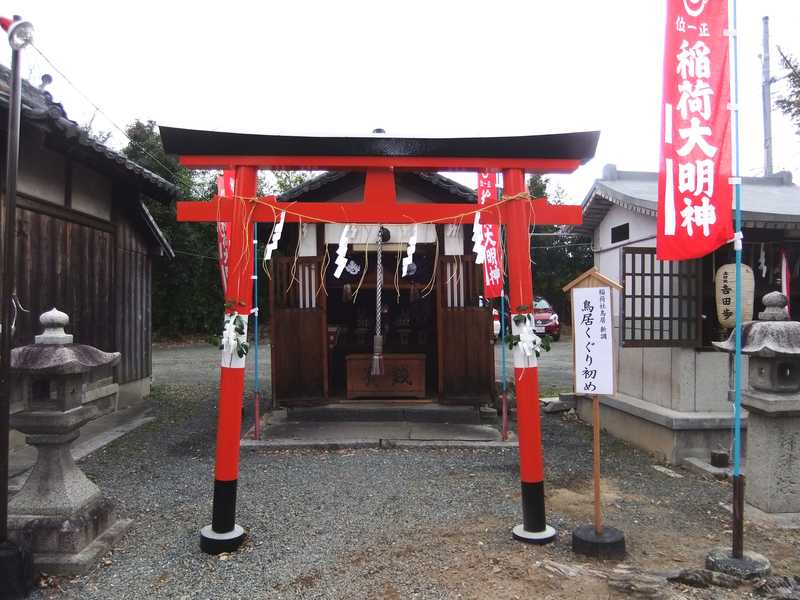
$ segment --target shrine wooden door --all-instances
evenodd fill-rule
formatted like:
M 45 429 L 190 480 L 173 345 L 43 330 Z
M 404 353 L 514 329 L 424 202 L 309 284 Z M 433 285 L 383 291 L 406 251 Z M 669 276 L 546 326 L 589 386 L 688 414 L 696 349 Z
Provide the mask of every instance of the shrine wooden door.
M 494 390 L 494 349 L 491 326 L 491 309 L 487 306 L 481 306 L 481 296 L 483 292 L 483 268 L 474 262 L 474 256 L 440 256 L 437 291 L 438 305 L 439 394 L 442 401 L 448 403 L 466 403 L 475 404 L 489 400 Z
M 316 257 L 275 257 L 271 262 L 270 296 L 271 334 L 271 367 L 273 400 L 280 404 L 295 404 L 316 403 L 324 401 L 328 397 L 326 296 L 320 287 L 321 258 Z

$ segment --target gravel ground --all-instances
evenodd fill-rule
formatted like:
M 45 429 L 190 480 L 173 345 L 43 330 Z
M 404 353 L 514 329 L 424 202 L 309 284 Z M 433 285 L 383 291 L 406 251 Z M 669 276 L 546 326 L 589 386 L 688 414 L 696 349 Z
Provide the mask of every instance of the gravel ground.
M 154 421 L 80 462 L 84 471 L 118 502 L 120 514 L 136 520 L 132 530 L 91 574 L 73 579 L 45 578 L 33 598 L 95 599 L 108 598 L 244 599 L 283 598 L 355 599 L 364 598 L 541 598 L 610 597 L 604 580 L 592 576 L 556 577 L 541 566 L 544 559 L 575 565 L 586 564 L 571 554 L 569 530 L 591 516 L 591 477 L 590 430 L 570 417 L 544 416 L 543 433 L 546 451 L 549 521 L 562 533 L 556 543 L 541 548 L 512 541 L 509 529 L 520 521 L 517 450 L 389 450 L 246 452 L 242 455 L 237 519 L 251 534 L 238 553 L 211 558 L 198 550 L 198 529 L 210 519 L 213 462 L 215 397 L 214 386 L 169 385 L 153 389 Z M 625 530 L 631 555 L 627 565 L 659 572 L 699 565 L 710 547 L 727 542 L 727 514 L 719 505 L 730 497 L 730 486 L 679 470 L 680 479 L 656 471 L 649 456 L 608 437 L 603 440 L 607 522 Z M 798 535 L 747 528 L 747 545 L 770 556 L 779 574 L 798 574 Z M 684 597 L 741 598 L 742 592 L 702 591 L 670 586 Z
M 219 352 L 216 346 L 203 342 L 189 344 L 153 344 L 153 374 L 155 383 L 169 382 L 180 384 L 217 384 L 219 377 Z M 563 333 L 559 341 L 551 343 L 551 350 L 543 355 L 539 361 L 539 378 L 541 390 L 545 394 L 555 394 L 559 391 L 572 390 L 572 339 Z M 265 338 L 260 345 L 259 360 L 260 377 L 266 393 L 270 387 L 266 384 L 270 368 L 269 345 Z M 500 381 L 502 370 L 502 350 L 500 345 L 495 345 L 495 369 L 496 379 Z M 513 379 L 514 370 L 512 353 L 506 350 L 506 371 L 508 378 Z M 251 385 L 255 353 L 251 352 L 247 358 L 247 369 L 248 385 Z

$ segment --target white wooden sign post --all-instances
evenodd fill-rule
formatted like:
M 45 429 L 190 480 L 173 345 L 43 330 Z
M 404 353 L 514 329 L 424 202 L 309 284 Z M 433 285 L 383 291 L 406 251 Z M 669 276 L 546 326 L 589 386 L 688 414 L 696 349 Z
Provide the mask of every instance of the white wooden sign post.
M 571 293 L 574 369 L 574 390 L 576 395 L 587 395 L 592 397 L 593 426 L 594 526 L 580 526 L 573 531 L 573 551 L 605 559 L 622 559 L 625 555 L 625 545 L 624 534 L 616 528 L 604 528 L 601 505 L 600 422 L 599 396 L 615 394 L 615 380 L 613 330 L 612 289 L 622 290 L 618 283 L 602 275 L 594 267 L 563 288 Z

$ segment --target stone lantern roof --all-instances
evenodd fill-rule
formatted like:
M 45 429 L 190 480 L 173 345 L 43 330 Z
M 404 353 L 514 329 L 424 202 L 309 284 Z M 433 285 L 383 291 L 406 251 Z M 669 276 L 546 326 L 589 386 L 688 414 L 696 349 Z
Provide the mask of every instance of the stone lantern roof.
M 800 355 L 800 322 L 788 320 L 788 316 L 785 308 L 787 304 L 786 296 L 779 292 L 772 292 L 765 295 L 762 299 L 766 310 L 758 314 L 759 320 L 747 322 L 742 325 L 742 354 L 766 357 Z M 731 353 L 735 352 L 735 330 L 725 342 L 713 342 L 714 346 L 721 350 Z
M 72 343 L 73 336 L 65 333 L 64 328 L 69 322 L 68 315 L 54 308 L 40 316 L 40 322 L 45 329 L 43 334 L 36 336 L 36 343 L 13 349 L 11 356 L 11 367 L 15 372 L 45 375 L 75 375 L 89 372 L 99 367 L 116 365 L 120 360 L 120 352 L 107 353 L 91 346 Z

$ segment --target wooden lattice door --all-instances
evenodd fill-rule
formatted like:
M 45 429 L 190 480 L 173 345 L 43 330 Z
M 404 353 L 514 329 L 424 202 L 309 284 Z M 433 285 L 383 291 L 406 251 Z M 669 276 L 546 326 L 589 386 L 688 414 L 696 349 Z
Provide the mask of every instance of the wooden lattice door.
M 271 365 L 273 398 L 280 403 L 317 402 L 327 399 L 327 325 L 325 295 L 320 286 L 321 259 L 316 257 L 278 257 L 273 260 L 273 270 L 270 281 L 271 329 Z
M 489 306 L 482 306 L 481 298 L 483 291 L 483 271 L 481 266 L 475 264 L 473 256 L 441 256 L 438 276 L 439 348 L 439 389 L 442 400 L 446 402 L 463 402 L 476 403 L 488 399 L 493 392 L 494 378 L 494 347 L 491 334 L 491 312 Z

